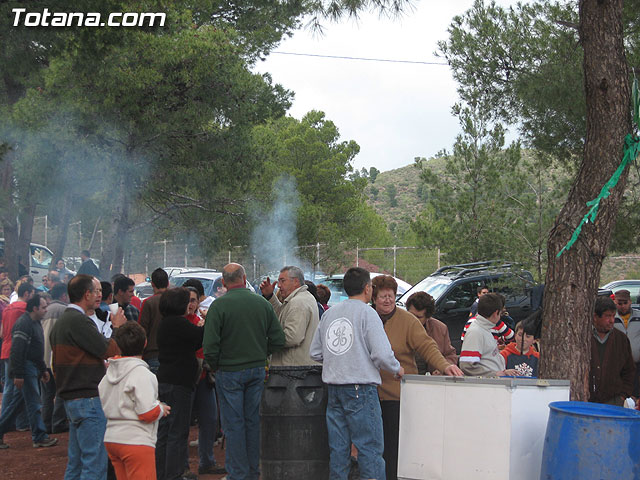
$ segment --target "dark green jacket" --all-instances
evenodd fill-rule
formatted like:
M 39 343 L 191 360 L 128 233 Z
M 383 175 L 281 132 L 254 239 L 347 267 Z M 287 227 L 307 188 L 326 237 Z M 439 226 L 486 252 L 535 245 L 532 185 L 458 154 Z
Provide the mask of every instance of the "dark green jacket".
M 205 360 L 213 370 L 232 371 L 238 371 L 255 367 L 264 366 L 268 355 L 283 348 L 285 341 L 284 332 L 270 303 L 261 296 L 256 294 L 245 288 L 234 288 L 213 302 L 207 313 L 203 345 Z

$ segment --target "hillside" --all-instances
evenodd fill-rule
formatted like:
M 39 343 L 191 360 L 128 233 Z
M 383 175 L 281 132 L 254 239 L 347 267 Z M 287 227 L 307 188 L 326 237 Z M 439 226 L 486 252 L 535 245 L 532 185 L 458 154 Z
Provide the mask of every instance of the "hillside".
M 367 185 L 365 192 L 368 198 L 368 202 L 387 223 L 392 233 L 399 225 L 407 225 L 410 220 L 414 219 L 423 207 L 422 188 L 419 168 L 412 164 L 396 169 L 382 172 L 376 177 L 375 183 Z M 442 168 L 444 159 L 431 159 L 427 163 L 437 169 Z
M 368 202 L 387 223 L 391 232 L 401 230 L 419 214 L 424 205 L 419 169 L 412 164 L 400 168 L 379 173 L 376 178 L 375 183 L 367 185 L 365 192 L 368 198 Z M 611 252 L 604 260 L 599 284 L 602 285 L 610 281 L 621 279 L 631 279 L 640 278 L 640 258 L 636 252 Z M 559 179 L 566 180 L 566 174 L 552 169 L 545 175 L 547 182 L 554 184 Z M 428 165 L 434 167 L 437 171 L 443 169 L 444 159 L 437 158 L 428 160 Z M 637 172 L 632 172 L 632 177 L 636 176 Z

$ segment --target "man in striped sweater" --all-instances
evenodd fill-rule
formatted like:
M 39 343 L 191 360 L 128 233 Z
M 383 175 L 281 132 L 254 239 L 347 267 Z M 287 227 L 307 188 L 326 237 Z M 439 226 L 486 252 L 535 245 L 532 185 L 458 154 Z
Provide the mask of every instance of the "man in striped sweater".
M 57 394 L 65 400 L 65 408 L 69 422 L 69 434 L 68 461 L 64 479 L 68 480 L 84 478 L 106 479 L 107 469 L 107 453 L 103 442 L 106 426 L 106 420 L 99 397 L 98 385 L 105 373 L 105 359 L 121 353 L 114 340 L 105 338 L 97 329 L 95 323 L 86 315 L 86 311 L 95 309 L 101 300 L 101 284 L 94 276 L 79 274 L 68 283 L 68 294 L 70 303 L 51 331 L 50 336 L 53 358 L 53 367 L 57 388 Z M 120 308 L 117 314 L 111 317 L 112 325 L 116 329 L 127 320 Z
M 459 362 L 460 368 L 466 375 L 475 376 L 492 376 L 517 375 L 516 370 L 505 370 L 505 359 L 500 355 L 497 342 L 491 330 L 502 320 L 500 316 L 503 305 L 503 300 L 499 295 L 492 293 L 481 296 L 478 303 L 478 312 L 475 320 L 470 326 L 464 337 Z

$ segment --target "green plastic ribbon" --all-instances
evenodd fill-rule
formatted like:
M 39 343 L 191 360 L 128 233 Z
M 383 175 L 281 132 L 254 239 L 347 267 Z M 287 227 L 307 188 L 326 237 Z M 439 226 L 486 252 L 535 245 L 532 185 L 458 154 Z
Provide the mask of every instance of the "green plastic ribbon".
M 622 162 L 612 176 L 602 188 L 598 197 L 590 201 L 585 204 L 590 208 L 573 233 L 568 243 L 561 249 L 557 255 L 557 259 L 576 242 L 581 232 L 583 225 L 589 222 L 595 222 L 601 201 L 609 196 L 611 191 L 617 184 L 623 172 L 627 165 L 635 160 L 640 152 L 640 138 L 629 134 L 625 137 L 624 144 L 624 150 Z M 634 78 L 632 90 L 633 115 L 633 119 L 636 125 L 640 129 L 640 92 L 637 78 Z

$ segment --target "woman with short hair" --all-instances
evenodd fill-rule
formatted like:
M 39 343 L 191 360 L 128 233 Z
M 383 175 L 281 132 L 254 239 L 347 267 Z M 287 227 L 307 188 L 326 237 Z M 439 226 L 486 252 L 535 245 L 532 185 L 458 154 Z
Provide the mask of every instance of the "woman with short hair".
M 161 419 L 158 430 L 158 440 L 156 446 L 156 467 L 158 480 L 182 478 L 185 464 L 188 460 L 188 440 L 193 392 L 195 388 L 199 367 L 195 352 L 202 347 L 204 327 L 193 325 L 186 317 L 191 296 L 187 288 L 179 287 L 166 290 L 161 294 L 159 309 L 162 316 L 158 329 L 157 338 L 159 353 L 158 357 L 160 365 L 157 375 L 160 400 L 173 408 L 171 414 Z
M 416 317 L 405 310 L 397 307 L 395 302 L 397 290 L 397 283 L 393 277 L 388 275 L 379 275 L 372 279 L 373 290 L 372 301 L 376 310 L 384 325 L 384 329 L 396 358 L 404 369 L 405 374 L 417 374 L 418 372 L 414 356 L 416 351 L 428 362 L 447 375 L 456 376 L 463 376 L 462 371 L 456 366 L 451 364 L 442 356 L 435 341 L 429 337 Z M 382 412 L 384 441 L 384 456 L 387 480 L 397 480 L 397 466 L 399 431 L 400 397 L 400 380 L 390 373 L 382 370 L 380 372 L 382 383 L 378 388 Z

